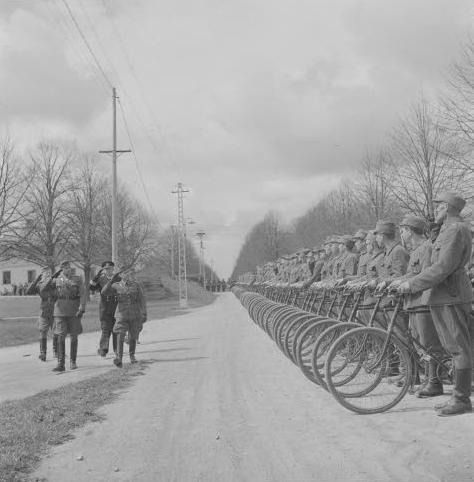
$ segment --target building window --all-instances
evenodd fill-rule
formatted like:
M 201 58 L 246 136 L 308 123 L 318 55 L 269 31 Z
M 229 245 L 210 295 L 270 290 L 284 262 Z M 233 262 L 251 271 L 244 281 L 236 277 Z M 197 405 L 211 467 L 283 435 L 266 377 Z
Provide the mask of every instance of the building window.
M 36 270 L 28 270 L 27 273 L 27 281 L 28 283 L 32 283 L 36 278 Z
M 6 284 L 11 284 L 11 271 L 3 271 L 2 276 L 4 286 Z

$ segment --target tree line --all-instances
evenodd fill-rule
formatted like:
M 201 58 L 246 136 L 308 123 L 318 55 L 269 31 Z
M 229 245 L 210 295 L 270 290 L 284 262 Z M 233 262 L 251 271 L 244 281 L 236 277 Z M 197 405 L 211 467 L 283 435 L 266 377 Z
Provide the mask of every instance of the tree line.
M 301 248 L 320 245 L 328 235 L 352 233 L 361 228 L 372 229 L 378 219 L 400 220 L 405 213 L 413 213 L 431 222 L 434 218 L 434 200 L 439 193 L 448 189 L 460 191 L 472 202 L 474 188 L 474 163 L 472 154 L 474 149 L 474 42 L 471 38 L 466 44 L 458 60 L 452 64 L 447 75 L 445 88 L 438 98 L 430 100 L 423 96 L 410 106 L 391 131 L 385 145 L 368 148 L 363 158 L 358 160 L 356 172 L 351 173 L 351 179 L 343 179 L 337 188 L 323 197 L 301 216 L 295 219 L 287 226 L 282 225 L 278 213 L 270 211 L 248 233 L 239 253 L 232 275 L 234 279 L 242 273 L 254 270 L 256 266 Z M 467 215 L 472 214 L 472 206 L 465 210 Z
M 11 138 L 4 138 L 0 143 L 0 260 L 21 259 L 54 269 L 62 259 L 68 258 L 83 268 L 86 286 L 91 276 L 94 266 L 111 257 L 111 237 L 112 199 L 109 178 L 97 169 L 97 157 L 64 144 L 43 142 L 23 156 L 18 153 Z M 172 271 L 172 265 L 177 266 L 177 259 L 170 259 L 178 240 L 173 230 L 161 228 L 155 219 L 125 186 L 121 185 L 118 190 L 117 200 L 118 210 L 118 227 L 117 238 L 119 263 L 123 265 L 136 265 L 145 269 L 151 279 L 164 274 L 174 277 L 177 270 Z M 199 260 L 193 245 L 187 240 L 187 269 L 190 274 L 199 273 Z

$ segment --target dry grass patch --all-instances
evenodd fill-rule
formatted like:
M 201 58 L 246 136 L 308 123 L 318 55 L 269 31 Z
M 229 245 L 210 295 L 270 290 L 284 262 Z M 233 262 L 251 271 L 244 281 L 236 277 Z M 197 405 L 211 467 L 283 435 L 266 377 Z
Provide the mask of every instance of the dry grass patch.
M 96 412 L 99 408 L 117 399 L 121 391 L 131 385 L 135 376 L 143 375 L 147 362 L 141 362 L 136 365 L 128 365 L 119 370 L 115 369 L 101 375 L 76 383 L 70 384 L 54 390 L 48 390 L 22 400 L 5 402 L 0 405 L 0 482 L 26 481 L 51 446 L 61 444 L 72 438 L 74 430 L 88 423 L 101 421 L 104 417 Z

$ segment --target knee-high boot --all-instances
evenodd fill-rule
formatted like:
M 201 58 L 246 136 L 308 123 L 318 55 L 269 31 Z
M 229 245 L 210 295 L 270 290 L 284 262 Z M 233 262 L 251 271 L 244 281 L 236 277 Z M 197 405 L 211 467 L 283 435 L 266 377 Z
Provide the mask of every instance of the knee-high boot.
M 58 361 L 57 366 L 52 370 L 57 372 L 61 372 L 65 371 L 65 337 L 61 336 L 58 336 Z
M 471 391 L 471 386 L 472 368 L 466 369 L 456 369 L 455 374 L 455 382 L 452 395 L 448 402 L 443 406 L 439 406 L 438 411 L 438 416 L 448 416 L 461 414 L 471 412 L 472 410 L 472 404 L 470 399 Z
M 438 364 L 433 359 L 428 362 L 427 383 L 420 387 L 420 389 L 416 392 L 417 397 L 424 398 L 438 396 L 443 394 L 443 385 L 437 374 Z
M 45 336 L 44 338 L 40 338 L 39 343 L 40 341 L 40 350 L 39 359 L 42 361 L 46 361 L 47 343 L 47 339 Z
M 122 367 L 123 348 L 125 335 L 122 333 L 118 333 L 117 336 L 117 351 L 116 356 L 113 362 L 118 367 Z
M 76 337 L 75 339 L 71 338 L 70 343 L 70 369 L 72 370 L 77 369 L 77 363 L 76 365 L 78 346 L 78 340 Z
M 130 338 L 129 343 L 129 354 L 131 363 L 136 363 L 137 361 L 135 357 L 136 341 L 135 337 L 134 339 Z
M 112 333 L 112 340 L 113 350 L 116 355 L 117 352 L 117 334 L 113 332 Z
M 58 335 L 54 334 L 53 334 L 52 342 L 53 356 L 55 358 L 57 358 L 58 354 Z

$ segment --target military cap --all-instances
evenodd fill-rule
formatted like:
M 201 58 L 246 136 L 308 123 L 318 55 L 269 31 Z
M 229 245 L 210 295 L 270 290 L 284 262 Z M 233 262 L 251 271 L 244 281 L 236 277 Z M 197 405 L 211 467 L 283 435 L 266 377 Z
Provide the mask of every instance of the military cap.
M 63 260 L 60 265 L 61 268 L 68 267 L 72 264 L 71 263 L 69 260 Z
M 367 231 L 360 229 L 354 234 L 354 238 L 357 240 L 363 240 L 365 239 L 367 235 Z
M 115 265 L 113 261 L 104 261 L 103 263 L 102 261 L 101 267 L 103 268 L 110 267 L 114 267 Z
M 454 191 L 446 191 L 442 193 L 432 202 L 445 202 L 449 205 L 453 207 L 460 212 L 464 208 L 466 201 L 460 194 Z
M 427 225 L 426 221 L 422 218 L 418 216 L 410 215 L 406 215 L 403 219 L 400 224 L 400 226 L 405 226 L 417 229 L 423 232 L 427 230 Z
M 351 235 L 345 235 L 341 236 L 342 243 L 346 246 L 353 247 L 355 242 L 355 238 Z
M 396 232 L 396 224 L 390 221 L 382 220 L 376 223 L 375 232 L 375 234 L 385 234 L 394 235 Z
M 312 250 L 309 248 L 303 248 L 302 251 L 303 254 L 307 254 Z

